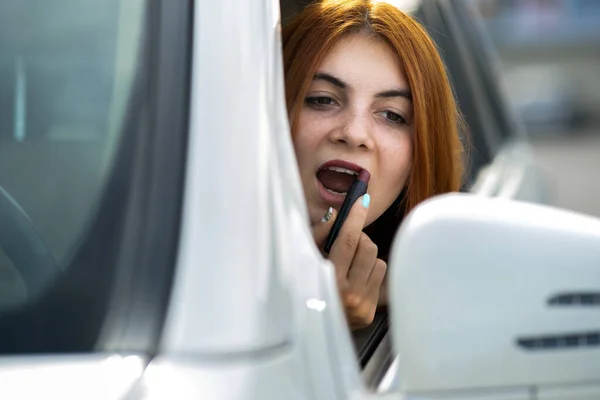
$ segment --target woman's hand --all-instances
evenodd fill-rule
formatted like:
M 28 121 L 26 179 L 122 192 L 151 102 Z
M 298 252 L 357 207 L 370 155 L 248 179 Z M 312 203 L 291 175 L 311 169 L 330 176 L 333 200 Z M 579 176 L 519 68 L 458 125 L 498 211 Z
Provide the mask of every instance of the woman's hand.
M 377 257 L 378 251 L 377 247 L 363 231 L 367 215 L 369 200 L 366 195 L 357 200 L 353 206 L 332 247 L 328 257 L 335 266 L 338 287 L 349 325 L 353 330 L 365 327 L 372 323 L 378 303 L 387 267 L 386 263 Z M 337 211 L 332 210 L 331 216 L 312 227 L 314 241 L 321 249 L 337 215 Z

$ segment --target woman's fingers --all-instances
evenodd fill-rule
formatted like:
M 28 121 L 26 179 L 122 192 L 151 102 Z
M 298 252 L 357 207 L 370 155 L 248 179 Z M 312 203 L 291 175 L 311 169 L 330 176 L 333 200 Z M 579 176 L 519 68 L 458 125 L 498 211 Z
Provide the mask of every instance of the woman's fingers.
M 353 330 L 365 327 L 372 323 L 378 306 L 381 285 L 375 285 L 375 278 L 372 282 L 367 280 L 367 284 L 358 290 L 362 290 L 362 295 L 357 295 L 356 289 L 349 289 L 348 294 L 342 295 L 348 321 L 349 325 Z M 371 275 L 375 274 L 380 275 L 385 262 L 377 258 L 374 264 Z
M 358 247 L 350 269 L 349 269 L 347 277 L 349 287 L 354 289 L 359 292 L 365 291 L 367 287 L 367 282 L 375 265 L 378 250 L 377 247 L 365 233 L 362 233 L 360 238 Z
M 351 209 L 329 253 L 329 258 L 335 267 L 338 286 L 349 324 L 354 329 L 368 326 L 373 320 L 378 303 L 381 288 L 386 272 L 386 263 L 377 257 L 378 249 L 374 242 L 362 231 L 365 225 L 370 198 L 368 194 L 357 200 Z M 335 209 L 330 208 L 321 222 L 312 227 L 312 232 L 316 245 L 321 249 L 338 215 Z
M 362 328 L 371 324 L 379 303 L 380 294 L 386 271 L 386 263 L 382 260 L 377 258 L 377 247 L 366 234 L 363 233 L 359 242 L 355 257 L 349 270 L 347 278 L 342 281 L 338 280 L 338 284 L 340 288 L 340 292 L 350 326 L 354 329 Z
M 383 284 L 384 280 L 387 270 L 387 263 L 381 259 L 377 259 L 369 277 L 367 283 L 367 291 L 373 292 L 376 288 L 379 293 L 383 288 Z M 387 298 L 387 289 L 385 291 L 386 296 Z
M 333 262 L 336 267 L 336 274 L 339 280 L 346 278 L 356 252 L 358 248 L 364 226 L 366 221 L 370 196 L 367 193 L 354 203 L 333 245 L 329 254 L 329 259 Z
M 312 233 L 315 243 L 320 250 L 323 246 L 325 241 L 330 231 L 337 216 L 337 212 L 334 208 L 330 207 L 327 211 L 323 217 L 321 221 L 312 227 Z

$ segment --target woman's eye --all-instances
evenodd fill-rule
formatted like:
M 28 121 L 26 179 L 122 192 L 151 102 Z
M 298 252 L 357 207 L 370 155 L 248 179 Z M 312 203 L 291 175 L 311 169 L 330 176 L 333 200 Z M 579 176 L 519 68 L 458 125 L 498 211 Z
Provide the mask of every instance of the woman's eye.
M 332 98 L 324 96 L 319 96 L 317 97 L 310 97 L 306 98 L 305 102 L 310 105 L 321 107 L 332 105 L 334 105 L 337 103 Z
M 382 113 L 387 120 L 392 123 L 400 125 L 404 125 L 407 123 L 406 122 L 405 118 L 401 115 L 397 113 L 389 111 L 386 111 Z

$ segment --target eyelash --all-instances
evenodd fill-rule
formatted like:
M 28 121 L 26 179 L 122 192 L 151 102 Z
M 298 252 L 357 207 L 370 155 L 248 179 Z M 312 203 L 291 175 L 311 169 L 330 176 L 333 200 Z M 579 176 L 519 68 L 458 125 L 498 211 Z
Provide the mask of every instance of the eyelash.
M 327 96 L 314 96 L 312 97 L 307 97 L 304 102 L 311 107 L 318 110 L 322 110 L 338 103 L 332 98 Z M 407 125 L 406 119 L 400 114 L 390 111 L 383 111 L 378 114 L 383 115 L 387 122 L 391 124 L 400 126 Z M 330 103 L 326 104 L 319 103 L 324 100 L 330 101 Z M 390 119 L 390 115 L 397 119 Z M 387 116 L 384 115 L 387 114 Z
M 336 105 L 337 103 L 335 100 L 330 97 L 326 96 L 317 96 L 313 97 L 308 97 L 305 99 L 305 103 L 310 106 L 317 109 L 322 109 L 328 107 L 332 105 Z M 329 100 L 332 102 L 329 104 L 322 104 L 318 102 L 321 100 Z
M 384 114 L 393 115 L 396 119 L 397 120 L 393 120 L 388 117 L 385 117 L 388 122 L 395 125 L 407 125 L 407 122 L 405 118 L 400 114 L 390 111 L 384 111 L 379 114 Z

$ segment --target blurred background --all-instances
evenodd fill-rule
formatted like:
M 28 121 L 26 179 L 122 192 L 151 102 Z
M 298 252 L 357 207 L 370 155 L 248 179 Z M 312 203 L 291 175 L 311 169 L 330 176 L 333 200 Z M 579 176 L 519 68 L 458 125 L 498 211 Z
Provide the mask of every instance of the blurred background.
M 582 212 L 600 216 L 600 183 L 597 178 L 600 168 L 600 0 L 473 0 L 480 11 L 501 59 L 503 85 L 509 98 L 530 134 L 539 164 L 551 173 L 556 205 Z

